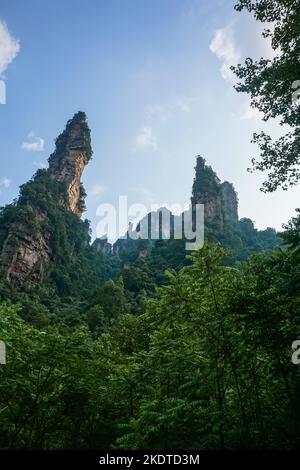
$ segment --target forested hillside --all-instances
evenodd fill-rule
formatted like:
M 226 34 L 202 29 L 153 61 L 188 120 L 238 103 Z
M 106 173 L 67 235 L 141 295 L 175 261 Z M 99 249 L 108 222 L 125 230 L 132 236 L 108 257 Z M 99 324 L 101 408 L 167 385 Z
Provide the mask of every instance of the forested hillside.
M 298 375 L 290 362 L 289 349 L 300 327 L 293 311 L 299 306 L 298 220 L 293 220 L 282 236 L 284 243 L 274 248 L 280 241 L 274 230 L 257 231 L 250 219 L 238 219 L 237 195 L 229 183 L 221 183 L 202 157 L 197 157 L 191 202 L 205 205 L 205 247 L 187 256 L 184 240 L 131 240 L 117 251 L 97 249 L 97 243 L 90 244 L 89 222 L 79 219 L 84 203 L 84 191 L 78 177 L 78 162 L 91 146 L 85 114 L 77 113 L 59 138 L 48 170 L 39 170 L 30 182 L 21 187 L 19 200 L 1 210 L 2 281 L 1 286 L 1 338 L 7 345 L 9 367 L 1 368 L 2 448 L 79 448 L 83 447 L 158 448 L 222 448 L 296 446 L 298 441 L 296 396 L 298 392 Z M 69 192 L 68 181 L 75 179 L 80 190 Z M 146 243 L 146 255 L 140 258 L 141 243 Z M 227 199 L 221 191 L 226 185 Z M 59 168 L 53 175 L 52 167 Z

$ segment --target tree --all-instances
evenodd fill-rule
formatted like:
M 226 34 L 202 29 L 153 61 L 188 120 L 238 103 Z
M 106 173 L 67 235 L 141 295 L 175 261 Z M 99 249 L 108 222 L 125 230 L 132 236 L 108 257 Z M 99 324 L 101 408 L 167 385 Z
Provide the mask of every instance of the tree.
M 87 314 L 87 319 L 90 327 L 93 331 L 97 328 L 106 328 L 121 315 L 128 313 L 129 306 L 125 294 L 123 280 L 121 276 L 116 282 L 110 279 L 102 287 L 97 288 L 92 299 L 90 307 Z
M 300 48 L 300 0 L 241 0 L 234 8 L 238 11 L 247 10 L 252 13 L 257 21 L 271 25 L 263 31 L 263 36 L 270 39 L 275 55 L 273 59 L 262 58 L 257 61 L 247 58 L 244 65 L 239 65 L 232 68 L 241 82 L 235 87 L 238 92 L 247 92 L 251 98 L 251 106 L 263 113 L 263 118 L 266 122 L 271 118 L 280 117 L 280 125 L 288 125 L 291 130 L 274 142 L 271 137 L 263 131 L 253 135 L 253 142 L 258 144 L 261 152 L 261 160 L 252 159 L 253 170 L 268 171 L 268 178 L 263 184 L 262 191 L 271 192 L 280 187 L 286 190 L 289 185 L 295 185 L 300 179 L 300 101 L 297 97 L 297 90 L 300 86 L 300 64 L 299 60 Z
M 136 318 L 148 323 L 149 338 L 144 348 L 137 352 L 122 370 L 126 370 L 126 383 L 132 383 L 133 412 L 129 420 L 122 422 L 121 428 L 123 435 L 117 439 L 117 445 L 124 449 L 154 449 L 292 448 L 298 446 L 300 417 L 297 396 L 299 392 L 299 371 L 291 362 L 291 345 L 299 332 L 299 286 L 293 282 L 299 269 L 288 252 L 281 250 L 271 255 L 255 255 L 241 270 L 225 267 L 220 264 L 225 252 L 220 247 L 207 246 L 192 255 L 193 266 L 185 267 L 177 274 L 168 274 L 169 283 L 159 290 L 159 297 L 149 302 L 146 315 Z
M 18 315 L 18 308 L 0 303 L 0 324 L 1 338 L 6 344 L 7 357 L 6 365 L 0 367 L 0 406 L 1 420 L 0 449 L 61 449 L 71 447 L 86 447 L 89 434 L 94 427 L 95 421 L 99 421 L 99 416 L 95 411 L 95 405 L 101 383 L 98 372 L 100 368 L 99 359 L 94 358 L 93 345 L 87 328 L 81 327 L 59 331 L 58 327 L 48 327 L 41 331 L 23 321 Z
M 282 238 L 284 243 L 291 249 L 293 250 L 293 254 L 299 256 L 300 252 L 300 209 L 296 209 L 297 215 L 297 217 L 293 217 L 289 222 L 288 224 L 284 226 L 285 230 L 285 231 L 280 234 Z

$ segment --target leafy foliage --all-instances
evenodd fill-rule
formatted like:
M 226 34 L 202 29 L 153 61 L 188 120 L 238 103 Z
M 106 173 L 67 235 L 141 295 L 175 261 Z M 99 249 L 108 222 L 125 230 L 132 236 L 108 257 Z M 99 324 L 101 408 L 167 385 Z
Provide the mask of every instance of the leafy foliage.
M 109 281 L 96 291 L 86 315 L 92 334 L 83 323 L 68 327 L 61 324 L 50 326 L 46 324 L 30 325 L 20 318 L 20 307 L 2 303 L 0 307 L 0 323 L 1 337 L 7 344 L 8 364 L 1 368 L 0 405 L 2 424 L 0 442 L 1 448 L 110 448 L 151 449 L 298 448 L 300 410 L 297 400 L 300 383 L 299 369 L 291 363 L 291 344 L 300 333 L 299 314 L 300 310 L 299 257 L 295 258 L 293 248 L 277 250 L 269 254 L 255 255 L 239 269 L 222 266 L 222 259 L 226 254 L 223 248 L 208 245 L 191 256 L 190 264 L 176 273 L 166 273 L 168 282 L 146 301 L 144 311 L 130 313 L 127 290 L 134 291 L 140 271 L 135 267 L 125 280 Z M 142 287 L 152 289 L 152 285 L 145 276 L 138 290 Z M 33 304 L 27 310 L 33 312 Z
M 281 125 L 287 125 L 292 129 L 273 143 L 271 137 L 264 132 L 254 134 L 253 142 L 258 144 L 261 152 L 261 161 L 252 160 L 253 168 L 262 171 L 268 171 L 268 178 L 263 185 L 263 191 L 271 192 L 280 187 L 287 189 L 289 185 L 296 185 L 300 178 L 299 166 L 300 160 L 300 118 L 299 109 L 300 101 L 297 97 L 297 87 L 299 95 L 300 66 L 299 62 L 300 40 L 300 0 L 240 0 L 235 8 L 239 11 L 246 10 L 253 14 L 257 21 L 270 24 L 269 28 L 265 28 L 263 36 L 270 39 L 275 55 L 273 59 L 262 58 L 256 62 L 247 57 L 245 64 L 232 67 L 241 82 L 236 86 L 237 92 L 246 92 L 251 96 L 251 106 L 263 113 L 263 120 L 279 117 Z

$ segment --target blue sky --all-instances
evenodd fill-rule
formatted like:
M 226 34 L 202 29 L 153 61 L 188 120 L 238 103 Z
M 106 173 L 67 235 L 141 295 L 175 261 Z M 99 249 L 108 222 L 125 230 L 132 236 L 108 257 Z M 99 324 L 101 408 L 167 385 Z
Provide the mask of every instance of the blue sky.
M 259 229 L 271 226 L 278 228 L 293 215 L 300 196 L 299 187 L 266 195 L 259 191 L 264 175 L 246 173 L 251 157 L 257 156 L 257 149 L 250 142 L 253 131 L 267 130 L 276 138 L 282 131 L 276 123 L 262 123 L 260 117 L 250 109 L 247 96 L 236 93 L 228 66 L 248 56 L 257 57 L 271 55 L 270 46 L 260 36 L 261 27 L 247 14 L 234 12 L 234 0 L 90 0 L 84 2 L 75 0 L 2 0 L 0 10 L 0 75 L 7 85 L 6 105 L 0 105 L 0 206 L 9 203 L 18 193 L 18 187 L 30 178 L 37 168 L 45 164 L 54 147 L 54 140 L 64 127 L 67 120 L 78 110 L 86 111 L 92 132 L 93 159 L 82 177 L 88 194 L 86 217 L 90 219 L 94 230 L 97 223 L 96 208 L 101 203 L 117 203 L 118 195 L 128 195 L 130 202 L 166 204 L 178 203 L 183 204 L 189 201 L 194 171 L 195 155 L 202 154 L 222 179 L 232 181 L 239 195 L 239 216 L 252 218 Z

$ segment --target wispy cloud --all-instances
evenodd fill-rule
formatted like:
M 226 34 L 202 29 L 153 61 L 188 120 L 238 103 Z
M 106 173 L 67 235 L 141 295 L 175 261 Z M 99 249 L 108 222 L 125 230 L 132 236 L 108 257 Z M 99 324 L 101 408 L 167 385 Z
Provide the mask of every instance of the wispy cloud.
M 223 79 L 230 82 L 235 82 L 235 77 L 233 73 L 230 69 L 230 66 L 235 65 L 240 61 L 241 55 L 237 48 L 234 38 L 233 29 L 231 25 L 229 25 L 221 29 L 216 30 L 213 38 L 211 42 L 209 47 L 212 53 L 216 55 L 217 57 L 222 63 L 220 71 Z
M 157 141 L 155 136 L 154 135 L 152 127 L 148 126 L 143 128 L 142 128 L 140 132 L 138 134 L 135 139 L 135 145 L 134 147 L 135 151 L 148 149 L 157 150 Z
M 0 181 L 0 187 L 2 187 L 6 189 L 8 189 L 10 186 L 12 181 L 8 178 L 7 177 L 3 177 Z
M 5 22 L 2 20 L 0 20 L 0 77 L 5 72 L 8 66 L 14 59 L 17 55 L 20 49 L 20 42 L 14 38 L 12 36 L 9 32 Z
M 22 143 L 21 148 L 28 151 L 33 151 L 37 152 L 45 150 L 44 149 L 44 139 L 40 137 L 36 137 L 34 133 L 35 132 L 30 132 L 27 137 L 29 141 L 26 141 Z
M 194 103 L 198 100 L 198 96 L 189 96 L 179 95 L 166 102 L 162 104 L 147 104 L 145 112 L 147 120 L 155 119 L 157 121 L 166 121 L 178 115 L 178 113 L 186 113 L 190 112 Z
M 257 121 L 261 121 L 263 117 L 263 113 L 261 113 L 258 109 L 251 107 L 250 103 L 247 101 L 248 102 L 244 103 L 240 111 L 234 115 L 241 121 L 247 121 L 252 120 Z
M 143 186 L 135 186 L 131 188 L 130 191 L 135 194 L 139 196 L 138 197 L 143 199 L 146 203 L 151 204 L 155 202 L 155 197 L 152 191 Z
M 145 109 L 145 116 L 147 121 L 154 119 L 157 121 L 167 121 L 171 116 L 172 118 L 172 112 L 169 106 L 164 105 L 160 104 L 148 104 Z
M 94 197 L 98 196 L 104 192 L 105 192 L 105 188 L 104 186 L 99 184 L 95 184 L 91 189 L 89 192 L 89 195 L 93 197 Z
M 34 161 L 33 164 L 37 167 L 41 169 L 46 169 L 47 167 L 47 166 L 44 162 L 40 161 Z

